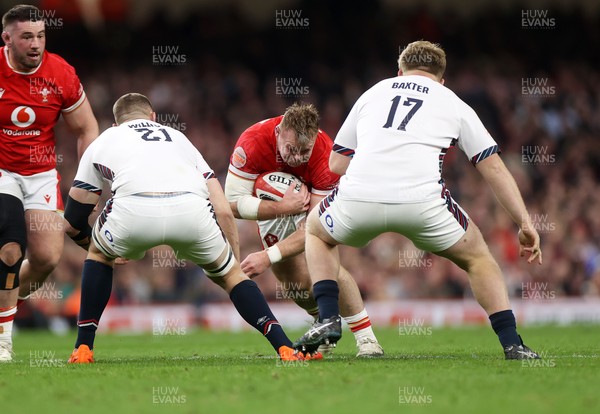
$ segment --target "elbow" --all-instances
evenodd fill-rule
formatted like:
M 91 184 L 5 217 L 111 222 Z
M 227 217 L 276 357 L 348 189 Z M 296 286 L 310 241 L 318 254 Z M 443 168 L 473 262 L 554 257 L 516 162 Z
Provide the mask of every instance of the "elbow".
M 237 207 L 237 202 L 230 202 L 230 210 L 234 218 L 238 219 L 242 219 L 242 218 L 239 213 Z

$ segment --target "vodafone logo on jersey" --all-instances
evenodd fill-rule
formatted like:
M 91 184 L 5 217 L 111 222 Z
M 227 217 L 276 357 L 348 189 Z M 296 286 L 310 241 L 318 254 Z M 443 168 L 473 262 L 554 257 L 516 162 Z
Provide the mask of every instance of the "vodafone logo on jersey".
M 33 109 L 27 106 L 17 106 L 13 111 L 11 115 L 11 120 L 14 125 L 21 128 L 26 128 L 30 126 L 34 123 L 36 119 L 36 115 Z

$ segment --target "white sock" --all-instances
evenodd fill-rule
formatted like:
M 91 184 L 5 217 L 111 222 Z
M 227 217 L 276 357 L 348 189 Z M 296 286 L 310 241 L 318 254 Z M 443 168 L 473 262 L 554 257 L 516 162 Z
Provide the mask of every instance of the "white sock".
M 343 318 L 346 322 L 353 333 L 358 344 L 361 339 L 369 338 L 377 342 L 377 340 L 372 329 L 370 320 L 365 308 L 361 312 L 355 315 Z
M 17 306 L 11 306 L 13 307 L 0 308 L 0 341 L 5 342 L 12 342 L 12 330 L 14 318 L 17 310 Z

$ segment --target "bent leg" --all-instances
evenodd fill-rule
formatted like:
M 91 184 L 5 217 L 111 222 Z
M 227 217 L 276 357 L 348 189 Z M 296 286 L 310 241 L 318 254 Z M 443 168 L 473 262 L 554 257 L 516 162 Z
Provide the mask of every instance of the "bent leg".
M 236 259 L 230 255 L 230 248 L 228 244 L 217 261 L 207 265 L 202 265 L 210 279 L 224 289 L 229 295 L 232 302 L 240 315 L 247 323 L 263 334 L 282 358 L 288 358 L 284 355 L 291 352 L 292 343 L 273 314 L 258 286 L 243 273 Z M 225 266 L 229 269 L 215 273 L 214 271 Z M 232 260 L 231 264 L 223 263 L 228 260 Z
M 315 317 L 318 315 L 318 308 L 313 296 L 311 279 L 309 274 L 305 256 L 304 254 L 299 254 L 284 261 L 276 263 L 272 265 L 272 270 L 279 283 L 278 290 L 281 290 L 285 298 L 291 298 L 299 306 L 305 310 L 312 316 Z
M 506 286 L 499 266 L 492 256 L 484 239 L 475 223 L 471 220 L 466 232 L 460 240 L 448 249 L 434 253 L 452 261 L 468 273 L 471 288 L 476 299 L 486 312 L 490 315 L 510 308 Z
M 21 285 L 19 291 L 19 296 L 24 298 L 38 289 L 57 265 L 59 261 L 63 250 L 64 242 L 64 230 L 63 219 L 56 211 L 38 210 L 27 210 L 25 213 L 28 247 L 27 258 L 23 263 L 21 269 Z
M 95 243 L 91 242 L 89 251 L 83 267 L 81 285 L 80 309 L 77 322 L 78 332 L 74 353 L 69 361 L 78 363 L 94 361 L 88 361 L 78 360 L 81 356 L 75 354 L 81 345 L 86 345 L 91 351 L 94 346 L 95 334 L 99 324 L 100 319 L 109 301 L 112 289 L 113 271 L 113 267 L 114 259 L 109 258 L 96 247 Z

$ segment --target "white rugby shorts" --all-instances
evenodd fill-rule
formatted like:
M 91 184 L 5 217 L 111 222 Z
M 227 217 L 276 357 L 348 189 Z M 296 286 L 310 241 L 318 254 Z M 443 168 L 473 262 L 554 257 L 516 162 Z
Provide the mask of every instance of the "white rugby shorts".
M 265 249 L 288 237 L 298 229 L 300 222 L 306 218 L 306 213 L 302 213 L 295 215 L 287 215 L 269 220 L 261 220 L 257 221 L 259 230 L 260 239 Z
M 220 276 L 226 274 L 235 264 L 232 250 L 217 223 L 213 208 L 208 200 L 192 193 L 180 194 L 164 196 L 133 195 L 109 200 L 94 224 L 92 238 L 97 248 L 110 258 L 124 257 L 130 259 L 141 259 L 150 248 L 160 245 L 168 245 L 172 247 L 178 259 L 188 259 L 201 267 L 216 261 L 226 248 L 229 252 L 217 270 L 205 271 L 209 276 Z
M 12 195 L 20 199 L 23 204 L 25 210 L 30 210 L 35 209 L 39 210 L 58 211 L 62 212 L 64 209 L 63 202 L 60 190 L 60 176 L 56 169 L 27 176 L 22 175 L 2 169 L 0 169 L 0 193 Z
M 319 220 L 326 231 L 339 243 L 356 247 L 363 247 L 380 234 L 390 232 L 401 234 L 411 240 L 417 248 L 431 252 L 438 252 L 446 249 L 457 243 L 465 233 L 468 225 L 468 216 L 451 197 L 449 192 L 445 190 L 445 197 L 424 202 L 405 204 L 394 204 L 346 200 L 338 198 L 336 189 L 322 200 L 319 206 Z

